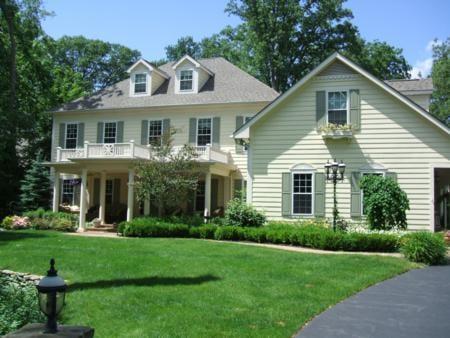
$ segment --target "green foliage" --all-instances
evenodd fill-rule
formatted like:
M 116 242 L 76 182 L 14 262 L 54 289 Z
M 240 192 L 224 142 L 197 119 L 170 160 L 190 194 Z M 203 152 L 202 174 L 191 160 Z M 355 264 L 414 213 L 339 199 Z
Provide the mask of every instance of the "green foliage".
M 31 228 L 38 230 L 53 230 L 67 232 L 71 232 L 76 230 L 78 225 L 78 215 L 69 213 L 61 212 L 55 212 L 41 208 L 35 210 L 29 211 L 23 213 L 24 216 L 30 218 Z
M 433 49 L 433 66 L 431 76 L 433 80 L 433 85 L 434 89 L 431 100 L 430 111 L 440 119 L 445 122 L 450 126 L 450 38 L 446 38 L 448 39 L 440 44 L 436 40 Z
M 403 50 L 390 45 L 386 42 L 377 41 L 371 42 L 360 41 L 362 49 L 356 53 L 348 53 L 350 57 L 362 67 L 378 78 L 383 80 L 398 79 L 409 79 L 411 67 L 406 60 L 403 54 Z
M 361 179 L 360 186 L 363 191 L 363 204 L 368 223 L 371 229 L 378 229 L 387 230 L 395 228 L 402 229 L 406 229 L 407 225 L 406 212 L 409 208 L 409 201 L 405 192 L 400 187 L 396 181 L 388 177 L 383 177 L 379 175 L 366 175 Z
M 422 231 L 408 234 L 403 237 L 402 240 L 401 250 L 405 257 L 411 261 L 420 263 L 431 264 L 429 265 L 443 264 L 445 260 L 447 249 L 443 236 L 440 234 L 435 234 L 428 232 Z
M 122 235 L 130 237 L 189 237 L 189 226 L 185 224 L 180 224 L 165 222 L 160 220 L 156 218 L 146 217 L 133 219 L 131 222 L 124 222 L 119 226 L 118 230 Z
M 239 198 L 234 198 L 229 202 L 225 211 L 225 218 L 224 222 L 228 225 L 232 226 L 251 227 L 259 227 L 263 225 L 266 221 L 265 215 L 257 210 L 252 206 L 243 201 Z
M 30 210 L 40 208 L 45 208 L 49 206 L 51 196 L 50 191 L 50 185 L 49 168 L 44 166 L 42 163 L 42 157 L 39 153 L 37 157 L 32 163 L 28 170 L 26 171 L 24 179 L 21 181 L 21 185 L 20 206 L 22 210 Z
M 28 323 L 40 322 L 44 322 L 45 318 L 39 309 L 39 306 L 37 300 L 37 292 L 35 286 L 20 279 L 19 277 L 0 275 L 0 335 L 4 335 L 8 333 L 16 330 Z
M 7 230 L 12 229 L 13 221 L 13 216 L 7 216 L 3 218 L 1 225 L 1 227 Z
M 161 145 L 156 145 L 152 146 L 152 159 L 137 163 L 136 168 L 136 176 L 135 185 L 137 197 L 139 201 L 152 200 L 158 204 L 158 216 L 164 216 L 168 210 L 178 207 L 191 198 L 197 186 L 199 175 L 199 163 L 197 160 L 197 155 L 193 147 L 185 145 L 180 149 L 174 149 L 172 137 L 174 133 L 173 129 L 169 133 L 164 134 L 161 141 Z
M 168 61 L 176 61 L 186 55 L 186 54 L 196 59 L 201 58 L 201 47 L 199 43 L 195 42 L 192 36 L 186 36 L 178 39 L 176 44 L 165 47 L 166 55 Z

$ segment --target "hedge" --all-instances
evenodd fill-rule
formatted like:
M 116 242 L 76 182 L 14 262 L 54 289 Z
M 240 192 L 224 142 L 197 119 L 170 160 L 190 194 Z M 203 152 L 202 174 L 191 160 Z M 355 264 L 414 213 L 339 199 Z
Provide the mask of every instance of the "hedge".
M 133 237 L 186 237 L 221 240 L 244 241 L 263 243 L 283 244 L 335 251 L 339 250 L 348 251 L 393 252 L 399 251 L 400 241 L 398 236 L 391 234 L 376 234 L 348 233 L 341 231 L 335 232 L 331 229 L 310 224 L 301 226 L 296 226 L 280 224 L 269 225 L 257 228 L 232 226 L 220 226 L 212 224 L 197 226 L 191 226 L 184 224 L 171 223 L 153 218 L 137 218 L 130 222 L 124 222 L 119 225 L 118 232 L 124 236 Z

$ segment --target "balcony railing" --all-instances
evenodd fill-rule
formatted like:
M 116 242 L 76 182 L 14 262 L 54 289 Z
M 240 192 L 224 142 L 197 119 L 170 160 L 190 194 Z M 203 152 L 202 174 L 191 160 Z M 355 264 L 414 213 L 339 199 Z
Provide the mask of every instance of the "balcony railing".
M 84 147 L 82 148 L 69 149 L 57 148 L 57 162 L 65 162 L 80 159 L 151 159 L 152 154 L 150 147 L 136 144 L 132 141 L 125 143 L 93 143 L 85 142 Z M 227 164 L 229 161 L 228 154 L 208 145 L 204 146 L 195 147 L 199 161 L 210 161 L 223 163 Z M 179 151 L 182 147 L 176 146 L 173 150 Z

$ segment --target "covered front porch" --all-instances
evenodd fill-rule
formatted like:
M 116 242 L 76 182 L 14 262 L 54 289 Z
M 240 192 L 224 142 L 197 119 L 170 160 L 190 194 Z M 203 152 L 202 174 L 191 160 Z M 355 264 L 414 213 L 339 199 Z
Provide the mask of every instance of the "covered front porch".
M 150 200 L 141 203 L 137 201 L 134 189 L 135 174 L 133 161 L 128 160 L 96 159 L 98 160 L 80 159 L 76 161 L 54 163 L 50 164 L 54 171 L 53 190 L 53 211 L 69 210 L 79 214 L 79 230 L 84 231 L 87 227 L 87 223 L 94 220 L 102 225 L 107 224 L 115 224 L 125 220 L 129 221 L 137 216 L 150 215 L 156 216 L 158 212 L 157 204 Z M 172 212 L 179 214 L 191 214 L 196 213 L 207 217 L 222 216 L 227 202 L 243 187 L 242 180 L 231 166 L 218 163 L 202 163 L 201 168 L 202 172 L 199 180 L 198 187 L 192 199 L 188 201 Z

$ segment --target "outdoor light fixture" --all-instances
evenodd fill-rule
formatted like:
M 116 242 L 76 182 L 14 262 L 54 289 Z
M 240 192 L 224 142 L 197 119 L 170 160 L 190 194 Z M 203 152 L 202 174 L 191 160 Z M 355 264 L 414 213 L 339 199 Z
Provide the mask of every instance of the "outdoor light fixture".
M 39 305 L 42 312 L 47 316 L 47 320 L 45 333 L 57 333 L 57 322 L 56 320 L 64 305 L 65 295 L 67 286 L 62 278 L 58 276 L 54 266 L 56 261 L 52 258 L 50 261 L 50 270 L 47 271 L 47 276 L 42 279 L 37 286 L 39 301 Z
M 332 181 L 333 185 L 334 202 L 333 213 L 333 230 L 336 231 L 336 222 L 338 214 L 337 204 L 336 191 L 336 185 L 338 181 L 344 181 L 344 175 L 346 166 L 341 159 L 340 163 L 335 159 L 331 164 L 328 160 L 324 167 L 326 172 L 326 177 L 327 181 Z

